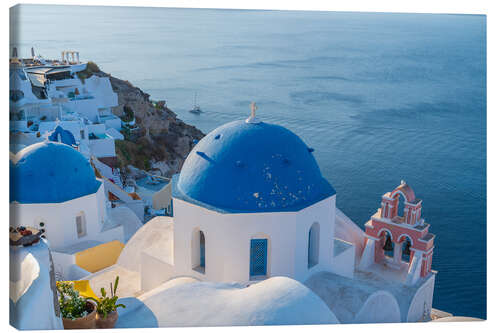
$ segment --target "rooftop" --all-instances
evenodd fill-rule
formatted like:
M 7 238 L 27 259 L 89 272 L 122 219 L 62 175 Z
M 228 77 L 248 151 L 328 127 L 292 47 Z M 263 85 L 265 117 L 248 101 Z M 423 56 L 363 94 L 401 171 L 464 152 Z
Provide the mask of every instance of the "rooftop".
M 96 179 L 93 169 L 90 164 L 80 152 L 65 144 L 54 142 L 45 141 L 28 146 L 16 154 L 11 161 L 10 187 L 10 200 L 25 204 L 42 203 L 59 203 L 96 193 L 101 185 L 100 181 Z
M 232 283 L 196 282 L 192 279 L 180 278 L 179 283 L 174 279 L 137 298 L 130 297 L 119 300 L 128 306 L 124 309 L 118 309 L 119 317 L 116 327 L 130 328 L 147 327 L 211 326 L 285 325 L 330 324 L 338 323 L 337 319 L 320 298 L 302 284 L 292 279 L 284 277 L 273 277 L 246 287 Z
M 380 265 L 373 265 L 368 272 L 355 270 L 354 275 L 352 279 L 328 272 L 320 272 L 310 277 L 304 284 L 321 297 L 328 306 L 335 314 L 341 323 L 354 323 L 357 315 L 369 296 L 376 292 L 387 291 L 394 295 L 402 310 L 400 321 L 406 321 L 406 316 L 412 300 L 418 289 L 429 279 L 435 274 L 433 272 L 413 286 L 409 286 L 405 285 L 402 278 L 403 274 L 399 270 L 389 267 L 380 268 Z M 401 280 L 397 280 L 400 278 L 399 274 L 401 274 Z
M 179 175 L 173 178 L 173 195 L 178 198 L 222 213 L 240 213 L 298 211 L 335 194 L 335 190 L 322 175 L 310 148 L 296 135 L 282 126 L 260 122 L 246 122 L 242 120 L 228 123 L 210 132 L 194 147 L 186 159 Z

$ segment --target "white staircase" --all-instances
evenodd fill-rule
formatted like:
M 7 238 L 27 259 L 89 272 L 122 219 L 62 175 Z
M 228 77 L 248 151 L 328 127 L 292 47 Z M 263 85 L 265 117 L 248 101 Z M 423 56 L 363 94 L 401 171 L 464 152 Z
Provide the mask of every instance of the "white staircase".
M 91 156 L 91 160 L 93 164 L 99 171 L 103 177 L 105 177 L 115 183 L 118 187 L 123 188 L 123 185 L 120 176 L 120 170 L 118 169 L 113 169 L 107 165 L 98 160 L 95 156 Z
M 405 282 L 405 284 L 410 286 L 413 285 L 419 280 L 422 263 L 422 254 L 419 252 L 415 252 L 412 259 L 408 269 L 408 273 Z
M 123 188 L 123 184 L 120 175 L 120 169 L 116 168 L 118 169 L 114 169 L 112 173 L 112 178 L 110 178 L 115 184 L 122 188 Z
M 372 239 L 368 239 L 359 264 L 359 269 L 364 270 L 371 266 L 374 262 L 375 256 L 375 241 Z

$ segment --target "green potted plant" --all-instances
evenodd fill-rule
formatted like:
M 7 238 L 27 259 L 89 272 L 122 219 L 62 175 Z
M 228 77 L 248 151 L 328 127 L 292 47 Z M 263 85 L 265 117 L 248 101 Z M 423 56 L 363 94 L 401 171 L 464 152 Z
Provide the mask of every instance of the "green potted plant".
M 125 308 L 125 305 L 121 304 L 117 304 L 118 297 L 116 294 L 117 289 L 119 280 L 119 276 L 117 276 L 114 284 L 110 283 L 110 298 L 107 294 L 104 288 L 101 288 L 101 294 L 102 296 L 97 299 L 91 298 L 97 303 L 97 307 L 96 328 L 113 328 L 115 325 L 118 318 L 117 308 L 120 307 Z
M 73 284 L 69 282 L 58 281 L 56 284 L 59 296 L 59 303 L 63 320 L 63 325 L 65 329 L 94 329 L 96 325 L 96 305 L 84 297 L 80 296 L 79 292 L 75 290 Z

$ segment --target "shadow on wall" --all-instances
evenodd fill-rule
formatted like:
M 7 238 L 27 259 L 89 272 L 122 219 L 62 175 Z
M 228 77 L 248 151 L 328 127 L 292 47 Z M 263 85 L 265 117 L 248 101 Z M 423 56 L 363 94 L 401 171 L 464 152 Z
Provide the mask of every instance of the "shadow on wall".
M 124 304 L 127 308 L 118 308 L 117 310 L 119 315 L 118 320 L 116 323 L 115 328 L 147 328 L 158 327 L 158 322 L 156 317 L 154 314 L 143 302 L 136 298 L 132 297 L 128 297 L 126 298 L 121 298 L 120 303 Z

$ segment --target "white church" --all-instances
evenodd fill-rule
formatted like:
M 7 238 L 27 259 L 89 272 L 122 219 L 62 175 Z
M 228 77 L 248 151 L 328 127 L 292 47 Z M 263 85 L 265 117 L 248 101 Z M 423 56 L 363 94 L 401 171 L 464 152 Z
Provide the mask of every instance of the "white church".
M 43 237 L 49 241 L 56 267 L 58 277 L 69 280 L 78 279 L 91 273 L 85 269 L 87 265 L 79 265 L 78 259 L 89 249 L 111 242 L 111 248 L 121 249 L 120 245 L 127 241 L 142 225 L 138 217 L 128 207 L 111 207 L 106 197 L 103 180 L 97 178 L 89 161 L 77 150 L 68 144 L 46 140 L 26 147 L 10 158 L 10 226 L 29 226 L 43 231 Z
M 322 175 L 311 149 L 296 135 L 284 127 L 260 121 L 255 114 L 256 106 L 252 103 L 252 113 L 248 119 L 229 123 L 215 129 L 200 140 L 187 157 L 180 173 L 172 178 L 173 216 L 157 217 L 143 225 L 126 242 L 114 264 L 79 278 L 89 280 L 93 291 L 107 286 L 116 275 L 120 275 L 119 295 L 128 308 L 121 310 L 117 327 L 160 327 L 183 326 L 401 322 L 430 321 L 436 272 L 430 269 L 435 236 L 428 233 L 429 225 L 420 218 L 421 201 L 409 196 L 411 188 L 405 182 L 382 198 L 382 207 L 389 199 L 391 208 L 399 203 L 418 209 L 418 217 L 397 216 L 397 209 L 383 215 L 380 208 L 367 223 L 365 232 L 336 207 L 336 191 Z M 102 186 L 93 174 L 92 168 L 77 157 L 78 152 L 62 145 L 42 143 L 18 154 L 32 156 L 35 165 L 22 170 L 22 157 L 14 164 L 23 171 L 21 178 L 11 178 L 11 202 L 17 199 L 18 225 L 26 225 L 45 209 L 37 201 L 51 202 L 46 208 L 60 207 L 55 216 L 44 220 L 50 248 L 77 246 L 82 220 L 87 232 L 102 237 L 106 200 L 100 192 Z M 63 153 L 66 166 L 37 168 L 51 163 L 48 158 Z M 79 220 L 79 212 L 85 201 L 92 201 L 92 208 Z M 51 153 L 38 158 L 37 152 L 51 149 Z M 48 228 L 59 219 L 57 228 Z M 42 181 L 39 187 L 27 185 Z M 20 186 L 21 193 L 12 186 Z
M 213 281 L 251 281 L 273 276 L 287 276 L 302 282 L 315 272 L 333 268 L 333 238 L 335 231 L 335 224 L 332 218 L 335 214 L 335 190 L 322 176 L 310 149 L 294 134 L 283 127 L 261 122 L 253 116 L 245 121 L 236 121 L 217 128 L 200 141 L 187 158 L 180 174 L 173 179 L 174 235 L 173 257 L 176 274 L 192 274 L 199 279 Z

